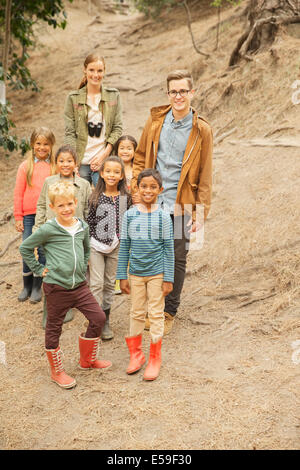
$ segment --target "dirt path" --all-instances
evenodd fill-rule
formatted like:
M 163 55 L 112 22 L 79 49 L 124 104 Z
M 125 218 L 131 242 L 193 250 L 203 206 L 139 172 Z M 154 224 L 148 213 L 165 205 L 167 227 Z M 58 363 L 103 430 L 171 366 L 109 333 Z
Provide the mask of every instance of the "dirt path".
M 85 325 L 79 312 L 71 323 L 64 325 L 61 343 L 67 372 L 76 377 L 78 387 L 69 391 L 61 390 L 49 380 L 44 349 L 44 333 L 41 327 L 41 305 L 20 305 L 16 300 L 20 285 L 21 264 L 1 266 L 0 283 L 0 347 L 5 343 L 6 355 L 0 350 L 0 404 L 1 410 L 0 449 L 293 449 L 299 447 L 299 366 L 292 359 L 292 342 L 300 338 L 299 302 L 296 298 L 278 314 L 274 301 L 278 286 L 287 274 L 279 262 L 288 255 L 280 250 L 281 241 L 286 242 L 288 237 L 282 237 L 277 244 L 278 266 L 269 255 L 268 223 L 257 228 L 260 217 L 267 221 L 275 206 L 270 195 L 285 190 L 278 159 L 271 160 L 271 151 L 251 148 L 237 149 L 232 159 L 232 145 L 223 143 L 215 154 L 213 211 L 207 224 L 204 250 L 190 252 L 187 276 L 182 297 L 182 303 L 172 334 L 165 338 L 163 348 L 163 365 L 159 379 L 152 383 L 143 383 L 141 374 L 128 377 L 125 372 L 128 356 L 124 338 L 128 325 L 128 298 L 116 295 L 111 322 L 116 338 L 101 345 L 101 355 L 113 361 L 113 368 L 106 373 L 85 373 L 77 369 L 77 336 Z M 76 88 L 80 79 L 83 59 L 98 44 L 107 60 L 107 84 L 121 88 L 124 115 L 125 131 L 139 137 L 150 107 L 165 102 L 163 92 L 166 73 L 175 66 L 187 66 L 198 58 L 191 50 L 186 28 L 179 25 L 175 32 L 151 25 L 144 29 L 143 35 L 129 33 L 140 26 L 140 18 L 105 14 L 94 24 L 83 8 L 71 7 L 69 14 L 69 25 L 66 32 L 40 29 L 41 46 L 32 56 L 30 65 L 43 90 L 39 96 L 31 93 L 14 97 L 18 135 L 29 134 L 34 126 L 42 123 L 54 129 L 59 145 L 63 136 L 63 109 L 65 96 L 70 89 Z M 0 160 L 2 179 L 8 183 L 0 189 L 0 216 L 11 209 L 14 180 L 20 156 L 13 156 L 7 163 Z M 285 154 L 289 162 L 285 177 L 295 182 L 299 166 L 296 149 L 288 149 Z M 0 252 L 15 233 L 12 221 L 0 227 Z M 18 249 L 19 242 L 15 242 L 0 260 L 1 264 L 20 260 Z M 299 200 L 299 189 L 295 185 L 293 195 L 287 192 L 285 202 L 278 198 L 276 207 L 284 212 L 285 205 Z M 243 250 L 249 242 L 258 255 L 249 260 Z M 201 24 L 203 35 L 216 20 L 209 17 Z M 256 200 L 261 196 L 269 205 L 265 212 Z M 149 334 L 145 332 L 144 343 L 146 352 L 149 346 Z M 293 267 L 293 255 L 297 253 L 296 249 L 288 253 Z M 290 215 L 286 222 L 291 225 L 296 220 Z M 260 232 L 264 232 L 264 244 L 260 238 Z M 272 150 L 272 155 L 279 156 L 278 150 Z M 289 241 L 297 240 L 297 232 Z

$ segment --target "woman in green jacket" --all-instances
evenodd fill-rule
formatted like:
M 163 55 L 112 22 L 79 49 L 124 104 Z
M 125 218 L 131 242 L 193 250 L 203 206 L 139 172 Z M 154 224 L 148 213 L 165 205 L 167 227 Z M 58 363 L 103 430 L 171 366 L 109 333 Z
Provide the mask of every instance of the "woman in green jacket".
M 119 91 L 115 88 L 104 87 L 102 83 L 105 73 L 105 63 L 104 58 L 95 54 L 89 54 L 84 61 L 84 75 L 78 89 L 70 92 L 66 101 L 64 114 L 65 126 L 65 136 L 64 143 L 72 146 L 76 151 L 80 167 L 79 170 L 80 175 L 91 183 L 96 186 L 99 176 L 99 169 L 102 162 L 111 152 L 115 143 L 122 134 L 122 115 Z

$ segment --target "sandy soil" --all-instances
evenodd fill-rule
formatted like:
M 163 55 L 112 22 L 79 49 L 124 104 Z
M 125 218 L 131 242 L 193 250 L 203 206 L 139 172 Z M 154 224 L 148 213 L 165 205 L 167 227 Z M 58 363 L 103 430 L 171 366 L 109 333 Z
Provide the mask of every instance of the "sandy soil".
M 299 76 L 299 37 L 283 30 L 273 46 L 273 53 L 264 50 L 251 61 L 231 70 L 227 68 L 229 55 L 243 28 L 239 9 L 229 9 L 223 13 L 219 48 L 214 52 L 216 15 L 200 16 L 193 25 L 199 44 L 212 55 L 205 59 L 193 50 L 186 25 L 172 14 L 159 24 L 146 22 L 137 14 L 126 16 L 93 10 L 89 17 L 83 2 L 78 1 L 68 8 L 69 22 L 66 31 L 53 31 L 44 26 L 38 29 L 40 44 L 32 53 L 29 64 L 34 76 L 43 89 L 40 94 L 18 92 L 10 95 L 19 137 L 28 136 L 36 125 L 44 124 L 54 130 L 59 146 L 63 137 L 63 105 L 68 91 L 77 87 L 80 80 L 84 57 L 93 49 L 100 49 L 106 58 L 107 74 L 105 83 L 121 88 L 125 131 L 139 137 L 151 106 L 166 103 L 165 80 L 167 72 L 175 68 L 189 67 L 195 76 L 197 89 L 195 105 L 212 123 L 215 137 L 213 205 L 205 230 L 205 240 L 203 250 L 190 250 L 181 306 L 172 333 L 163 341 L 163 364 L 159 378 L 153 383 L 143 383 L 142 373 L 129 377 L 125 372 L 129 356 L 124 339 L 128 326 L 128 297 L 116 296 L 112 316 L 115 339 L 101 344 L 101 356 L 113 361 L 113 368 L 105 373 L 85 373 L 77 369 L 78 354 L 77 337 L 84 327 L 84 320 L 79 311 L 71 323 L 64 325 L 61 341 L 66 371 L 77 379 L 78 386 L 66 392 L 50 382 L 44 350 L 44 332 L 41 326 L 41 305 L 21 304 L 16 301 L 21 285 L 20 239 L 13 242 L 0 260 L 0 404 L 1 410 L 0 449 L 299 449 L 299 404 L 300 352 L 294 342 L 300 339 L 299 292 L 299 147 L 289 146 L 293 138 L 299 143 L 299 108 L 291 102 L 292 84 Z M 14 182 L 21 155 L 13 155 L 7 160 L 1 156 L 0 220 L 11 213 Z M 0 253 L 15 236 L 14 223 L 12 219 L 0 226 Z M 149 333 L 144 333 L 144 351 L 149 349 Z M 252 139 L 262 139 L 258 147 Z

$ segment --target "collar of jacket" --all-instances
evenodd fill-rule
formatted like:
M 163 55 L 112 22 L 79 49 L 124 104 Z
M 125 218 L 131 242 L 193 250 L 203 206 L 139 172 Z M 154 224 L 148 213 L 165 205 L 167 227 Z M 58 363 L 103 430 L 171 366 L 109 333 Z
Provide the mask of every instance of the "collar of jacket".
M 59 174 L 58 176 L 60 181 L 67 181 L 67 182 L 71 181 L 75 186 L 80 187 L 81 185 L 82 178 L 77 175 L 77 174 L 73 172 L 73 176 L 72 179 L 69 177 L 63 177 L 63 176 Z
M 154 107 L 150 109 L 151 116 L 153 120 L 160 120 L 160 119 L 165 117 L 167 113 L 172 109 L 171 105 L 162 105 L 160 106 Z M 191 106 L 190 110 L 191 109 L 193 113 L 193 125 L 197 126 L 201 131 L 201 120 L 207 122 L 203 117 L 199 115 L 195 108 Z
M 166 114 L 172 109 L 171 105 L 162 105 L 164 106 L 155 107 L 151 108 L 152 125 L 152 129 L 155 136 L 153 142 L 155 163 L 156 160 L 158 145 L 159 136 L 163 125 Z M 189 160 L 192 152 L 198 140 L 201 135 L 201 119 L 196 110 L 192 106 L 191 109 L 193 114 L 192 129 L 188 142 L 182 164 L 182 168 Z
M 58 224 L 55 217 L 54 218 L 47 220 L 49 221 L 45 222 L 50 224 L 60 231 L 64 230 L 63 229 L 63 227 Z M 78 217 L 76 217 L 79 222 L 81 223 L 81 227 L 77 230 L 76 234 L 87 229 L 88 226 L 86 222 L 80 218 Z
M 77 91 L 79 96 L 78 100 L 78 104 L 86 104 L 87 96 L 87 87 L 86 85 Z M 101 97 L 101 101 L 109 101 L 109 94 L 104 86 L 101 86 L 101 91 L 100 89 Z
M 75 173 L 73 176 L 73 184 L 78 187 L 81 187 L 81 184 L 82 178 Z

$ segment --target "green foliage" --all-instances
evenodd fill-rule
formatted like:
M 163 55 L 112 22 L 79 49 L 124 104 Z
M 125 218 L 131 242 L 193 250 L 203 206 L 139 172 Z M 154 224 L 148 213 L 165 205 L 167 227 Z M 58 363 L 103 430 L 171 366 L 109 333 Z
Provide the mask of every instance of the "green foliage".
M 224 6 L 225 3 L 230 3 L 232 5 L 236 5 L 240 4 L 243 0 L 213 0 L 211 4 L 212 6 L 216 7 L 220 7 Z
M 177 1 L 179 0 L 134 0 L 134 4 L 139 11 L 145 14 L 145 16 L 150 17 L 157 18 L 164 9 L 169 9 L 173 7 L 180 2 Z
M 34 91 L 39 91 L 37 84 L 32 78 L 29 70 L 26 66 L 26 62 L 29 56 L 26 52 L 28 48 L 33 47 L 36 43 L 36 38 L 34 32 L 34 27 L 37 22 L 43 21 L 55 28 L 58 27 L 65 28 L 67 23 L 66 20 L 67 17 L 62 0 L 12 0 L 11 19 L 11 44 L 13 52 L 8 71 L 7 84 L 15 89 L 30 89 Z M 6 0 L 0 0 L 0 46 L 3 41 L 3 36 L 5 24 L 5 8 Z M 72 3 L 73 0 L 67 0 Z
M 11 34 L 23 45 L 29 46 L 33 44 L 33 26 L 40 20 L 47 22 L 50 26 L 66 28 L 66 14 L 62 0 L 12 0 L 11 21 Z M 4 25 L 5 15 L 5 8 L 6 0 L 0 0 L 0 28 Z M 72 3 L 73 0 L 67 0 Z
M 177 5 L 177 6 L 181 5 L 184 1 L 176 0 L 134 0 L 134 4 L 138 10 L 145 14 L 148 18 L 150 16 L 156 19 L 160 15 L 163 10 L 170 9 Z M 234 5 L 240 4 L 242 0 L 212 0 L 211 5 L 216 7 L 220 7 L 227 3 Z M 199 5 L 203 0 L 198 0 Z M 192 2 L 194 6 L 196 2 Z
M 10 119 L 8 115 L 11 111 L 11 108 L 9 104 L 3 105 L 0 102 L 0 147 L 3 147 L 6 153 L 6 156 L 8 156 L 8 152 L 12 152 L 16 150 L 20 149 L 23 156 L 30 148 L 29 143 L 24 137 L 19 144 L 16 135 L 10 135 L 10 130 L 16 126 Z
M 64 0 L 12 0 L 11 17 L 11 23 L 10 27 L 11 31 L 10 56 L 9 65 L 6 77 L 6 85 L 15 90 L 30 90 L 37 92 L 41 90 L 35 81 L 32 77 L 29 68 L 25 65 L 29 57 L 28 50 L 36 45 L 37 40 L 34 30 L 34 26 L 39 22 L 43 21 L 54 28 L 59 27 L 65 29 L 67 22 L 67 17 L 64 7 Z M 12 151 L 20 148 L 23 154 L 27 149 L 27 145 L 24 139 L 18 145 L 16 136 L 11 136 L 8 131 L 15 126 L 8 116 L 11 110 L 9 105 L 5 106 L 1 105 L 0 112 L 0 145 L 7 151 Z M 0 0 L 0 49 L 3 48 L 5 29 L 5 10 L 6 0 Z M 4 80 L 2 64 L 0 61 L 0 80 Z M 74 0 L 65 0 L 71 3 Z
M 25 64 L 29 56 L 27 53 L 24 53 L 22 57 L 18 57 L 15 53 L 12 56 L 12 60 L 8 72 L 7 79 L 12 89 L 17 90 L 26 90 L 30 89 L 35 92 L 41 91 L 36 82 L 32 78 L 29 70 Z

